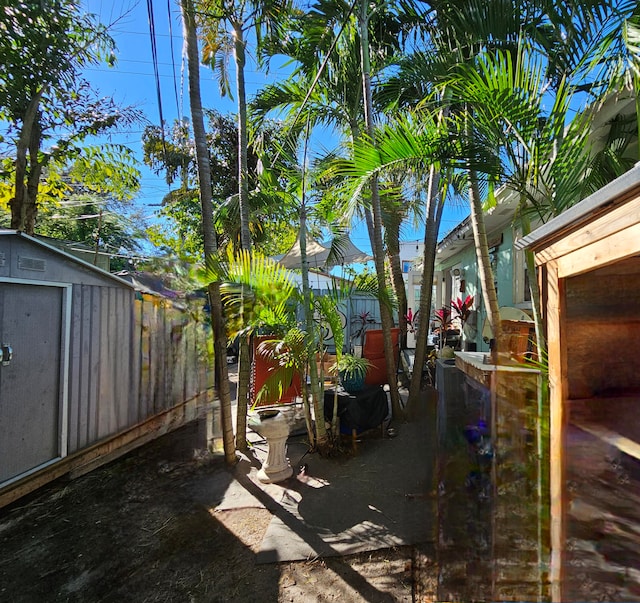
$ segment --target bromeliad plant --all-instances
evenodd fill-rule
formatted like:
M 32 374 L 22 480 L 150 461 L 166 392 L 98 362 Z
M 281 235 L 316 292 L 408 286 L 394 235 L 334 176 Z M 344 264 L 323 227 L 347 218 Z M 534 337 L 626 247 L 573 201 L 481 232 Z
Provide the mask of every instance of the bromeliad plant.
M 358 345 L 363 346 L 365 334 L 368 327 L 376 322 L 369 311 L 363 311 L 352 317 L 352 323 L 355 328 L 352 334 L 352 339 L 359 342 Z
M 468 294 L 465 299 L 457 298 L 456 300 L 452 300 L 451 305 L 452 310 L 454 311 L 461 322 L 461 326 L 464 327 L 464 325 L 468 319 L 474 301 L 474 297 Z
M 444 346 L 446 341 L 446 334 L 451 325 L 452 313 L 449 307 L 444 306 L 437 310 L 436 310 L 433 317 L 439 332 L 439 347 L 441 350 Z

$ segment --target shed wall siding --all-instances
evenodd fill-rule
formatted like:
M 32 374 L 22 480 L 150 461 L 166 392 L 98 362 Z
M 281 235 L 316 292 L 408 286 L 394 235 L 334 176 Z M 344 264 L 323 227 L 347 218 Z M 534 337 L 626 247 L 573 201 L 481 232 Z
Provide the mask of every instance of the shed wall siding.
M 71 334 L 71 355 L 69 389 L 69 451 L 74 452 L 99 440 L 124 429 L 130 425 L 130 419 L 140 419 L 131 415 L 129 407 L 132 400 L 130 384 L 132 365 L 130 361 L 132 326 L 135 320 L 133 313 L 134 292 L 123 288 L 76 285 L 73 289 L 73 320 Z

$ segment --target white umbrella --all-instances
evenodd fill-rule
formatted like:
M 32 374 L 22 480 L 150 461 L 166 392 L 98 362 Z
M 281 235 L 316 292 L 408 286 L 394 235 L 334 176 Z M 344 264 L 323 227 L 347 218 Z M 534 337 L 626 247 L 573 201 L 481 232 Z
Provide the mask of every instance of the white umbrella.
M 333 258 L 329 259 L 330 252 L 330 248 L 312 239 L 308 239 L 306 247 L 307 259 L 311 268 L 328 268 L 336 265 L 358 263 L 363 263 L 373 259 L 372 257 L 358 249 L 347 236 L 343 236 L 339 241 L 337 245 L 337 250 Z M 278 261 L 287 268 L 291 269 L 300 268 L 302 264 L 300 246 L 299 236 L 290 250 Z

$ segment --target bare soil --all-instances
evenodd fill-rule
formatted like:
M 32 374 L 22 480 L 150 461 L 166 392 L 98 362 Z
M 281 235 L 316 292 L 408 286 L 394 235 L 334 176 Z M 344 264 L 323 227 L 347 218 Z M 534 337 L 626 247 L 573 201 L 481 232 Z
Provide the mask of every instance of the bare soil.
M 350 556 L 261 565 L 256 564 L 256 554 L 272 515 L 265 509 L 248 508 L 217 512 L 214 504 L 202 504 L 203 500 L 217 501 L 233 477 L 220 457 L 190 449 L 195 430 L 202 428 L 194 423 L 153 442 L 108 465 L 76 479 L 57 482 L 0 511 L 0 601 L 23 602 L 86 602 L 131 601 L 142 602 L 361 601 L 435 601 L 435 581 L 431 554 L 419 545 Z

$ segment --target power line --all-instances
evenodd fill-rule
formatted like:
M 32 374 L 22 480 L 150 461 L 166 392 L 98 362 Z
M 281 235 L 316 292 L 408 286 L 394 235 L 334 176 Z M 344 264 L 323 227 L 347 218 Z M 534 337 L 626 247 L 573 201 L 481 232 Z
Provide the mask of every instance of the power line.
M 181 118 L 182 116 L 182 110 L 181 112 L 182 105 L 179 99 L 177 79 L 176 78 L 176 69 L 174 51 L 173 43 L 170 43 L 171 57 L 171 61 L 173 80 L 176 105 L 178 113 L 178 117 Z M 169 27 L 169 34 L 172 38 L 172 30 L 171 7 L 171 0 L 167 0 L 168 21 Z
M 147 8 L 149 20 L 149 29 L 151 44 L 152 57 L 158 105 L 162 143 L 165 164 L 167 161 L 167 153 L 164 126 L 164 119 L 162 105 L 162 97 L 159 77 L 157 53 L 156 34 L 153 12 L 153 0 L 147 0 Z

